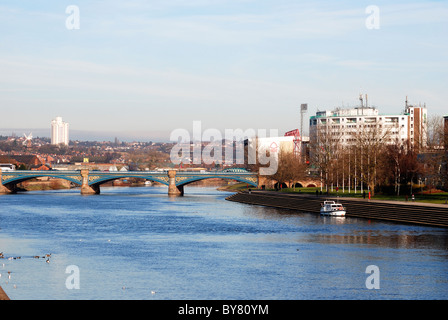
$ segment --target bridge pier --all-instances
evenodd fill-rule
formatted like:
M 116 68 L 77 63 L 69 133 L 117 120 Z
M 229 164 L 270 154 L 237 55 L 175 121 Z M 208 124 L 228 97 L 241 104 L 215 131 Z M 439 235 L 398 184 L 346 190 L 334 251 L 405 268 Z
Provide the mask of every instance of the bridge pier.
M 89 170 L 87 169 L 81 169 L 82 182 L 81 189 L 81 194 L 83 195 L 100 194 L 100 189 L 99 185 L 91 185 L 91 187 L 88 183 L 89 179 L 88 180 Z
M 0 185 L 0 194 L 13 194 L 17 193 L 17 190 L 16 185 L 10 186 L 8 186 Z
M 6 186 L 5 186 L 1 184 L 0 185 L 0 194 L 7 194 L 14 193 L 16 192 L 15 188 L 11 188 L 11 189 Z M 1 180 L 1 176 L 0 178 Z
M 2 171 L 0 168 L 0 194 L 5 194 L 16 193 L 16 185 L 3 185 L 2 182 Z
M 175 182 L 176 172 L 175 170 L 169 170 L 168 173 L 169 180 L 168 195 L 171 196 L 183 196 L 184 193 L 183 186 L 176 186 Z

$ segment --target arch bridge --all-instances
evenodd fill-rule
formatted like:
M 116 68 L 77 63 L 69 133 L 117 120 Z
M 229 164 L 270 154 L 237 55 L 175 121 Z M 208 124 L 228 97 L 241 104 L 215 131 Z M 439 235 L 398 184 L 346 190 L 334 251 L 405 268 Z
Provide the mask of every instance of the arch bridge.
M 109 172 L 101 171 L 89 171 L 87 168 L 75 171 L 58 171 L 54 170 L 44 171 L 19 170 L 0 172 L 0 193 L 12 193 L 16 191 L 18 183 L 35 178 L 44 177 L 58 178 L 67 180 L 81 187 L 81 194 L 100 194 L 100 184 L 122 178 L 139 178 L 157 182 L 168 186 L 168 195 L 183 195 L 184 191 L 184 186 L 190 183 L 201 180 L 214 178 L 227 179 L 243 182 L 255 187 L 258 187 L 258 174 L 242 169 L 227 169 L 219 171 L 205 171 L 201 172 L 168 170 L 170 171 L 114 171 Z

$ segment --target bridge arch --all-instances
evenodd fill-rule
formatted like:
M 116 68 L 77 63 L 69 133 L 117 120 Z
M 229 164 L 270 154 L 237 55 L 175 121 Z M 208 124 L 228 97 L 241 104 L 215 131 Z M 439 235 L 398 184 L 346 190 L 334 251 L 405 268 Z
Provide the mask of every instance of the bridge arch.
M 20 176 L 10 178 L 6 177 L 1 183 L 5 186 L 11 185 L 15 185 L 25 181 L 31 180 L 31 179 L 44 177 L 55 178 L 66 180 L 72 182 L 77 185 L 81 185 L 82 183 L 80 177 L 75 176 L 59 175 L 49 174 L 45 174 L 45 171 L 42 171 L 42 174 L 39 173 L 39 174 Z M 7 176 L 6 173 L 5 176 Z
M 284 182 L 277 182 L 274 184 L 274 188 L 277 189 L 275 190 L 282 189 L 288 188 L 287 184 Z
M 152 176 L 145 177 L 138 175 L 127 174 L 123 173 L 123 175 L 119 175 L 111 177 L 103 177 L 91 180 L 88 184 L 91 186 L 96 185 L 94 186 L 98 186 L 105 183 L 119 179 L 130 178 L 137 178 L 151 181 L 160 183 L 168 186 L 168 181 L 165 179 L 157 177 L 150 177 Z
M 186 178 L 188 177 L 177 178 L 176 185 L 178 187 L 182 187 L 191 183 L 198 181 L 209 179 L 217 179 L 232 180 L 240 182 L 246 183 L 254 187 L 257 187 L 257 182 L 241 177 L 232 176 L 218 175 L 209 175 L 211 176 L 197 177 Z

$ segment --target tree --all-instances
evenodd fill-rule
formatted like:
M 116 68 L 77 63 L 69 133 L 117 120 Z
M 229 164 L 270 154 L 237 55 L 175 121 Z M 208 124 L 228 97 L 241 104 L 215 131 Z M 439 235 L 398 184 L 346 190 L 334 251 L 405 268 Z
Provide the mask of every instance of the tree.
M 290 187 L 292 185 L 295 191 L 295 182 L 303 179 L 306 175 L 306 170 L 308 166 L 301 160 L 301 157 L 295 154 L 292 151 L 283 149 L 281 148 L 278 153 L 277 162 L 277 172 L 269 177 L 270 180 L 278 182 L 280 186 L 284 183 L 288 183 Z
M 386 150 L 386 146 L 392 142 L 390 137 L 391 133 L 391 129 L 398 126 L 398 122 L 385 125 L 387 124 L 374 123 L 366 124 L 353 134 L 355 141 L 354 147 L 353 148 L 356 154 L 359 155 L 359 160 L 354 164 L 359 174 L 360 182 L 366 184 L 372 196 L 375 194 L 375 186 L 380 185 L 380 177 L 384 177 L 383 175 L 379 176 L 379 172 L 385 168 L 381 165 Z
M 386 161 L 384 165 L 394 169 L 386 173 L 386 177 L 393 181 L 394 187 L 394 192 L 398 197 L 400 193 L 401 179 L 401 161 L 403 148 L 401 144 L 397 140 L 397 143 L 388 145 L 386 148 Z
M 409 142 L 404 145 L 404 153 L 400 163 L 402 175 L 403 181 L 406 185 L 410 184 L 410 190 L 409 194 L 413 194 L 412 187 L 414 180 L 417 176 L 423 172 L 423 165 L 418 159 L 418 154 L 416 150 L 412 148 Z
M 337 165 L 337 160 L 342 149 L 341 139 L 342 135 L 342 130 L 334 130 L 324 123 L 320 123 L 312 130 L 316 130 L 310 134 L 311 140 L 310 139 L 311 151 L 311 161 L 319 172 L 321 180 L 321 185 L 325 185 L 327 190 L 331 182 L 334 182 L 334 176 L 332 174 Z
M 446 178 L 443 168 L 444 166 L 444 158 L 446 150 L 444 148 L 444 128 L 443 117 L 434 115 L 428 117 L 427 125 L 426 127 L 427 131 L 426 135 L 427 139 L 427 144 L 426 149 L 422 155 L 420 155 L 424 161 L 424 169 L 422 173 L 422 178 L 429 187 L 434 186 L 442 187 Z
M 29 169 L 26 165 L 22 163 L 23 164 L 21 164 L 15 169 L 18 170 L 29 170 Z
M 420 158 L 424 155 L 418 153 L 419 148 L 414 148 L 409 140 L 407 140 L 403 143 L 397 143 L 393 145 L 388 145 L 383 164 L 384 171 L 382 175 L 393 181 L 395 194 L 400 196 L 401 185 L 410 186 L 409 190 L 409 194 L 412 194 L 412 186 L 416 179 L 424 174 L 425 170 L 425 165 Z M 393 168 L 392 171 L 387 168 Z

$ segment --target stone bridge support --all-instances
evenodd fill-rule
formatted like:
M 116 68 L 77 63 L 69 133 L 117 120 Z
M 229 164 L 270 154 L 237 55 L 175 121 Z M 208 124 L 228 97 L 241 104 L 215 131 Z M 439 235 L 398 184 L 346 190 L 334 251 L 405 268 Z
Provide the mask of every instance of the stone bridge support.
M 100 194 L 100 185 L 96 184 L 89 185 L 89 169 L 81 169 L 82 182 L 81 189 L 81 194 L 86 195 L 96 194 Z M 168 196 L 183 196 L 184 193 L 183 186 L 176 186 L 176 171 L 171 169 L 168 173 L 168 180 L 169 184 L 168 189 Z
M 81 194 L 86 195 L 94 194 L 98 194 L 100 193 L 100 189 L 99 185 L 93 185 L 91 186 L 88 184 L 89 180 L 89 170 L 87 169 L 81 169 L 82 182 L 81 189 Z
M 169 196 L 183 196 L 184 193 L 183 186 L 176 186 L 176 171 L 174 170 L 169 170 L 168 173 L 169 180 L 168 193 Z
M 16 185 L 4 185 L 1 183 L 2 179 L 2 171 L 0 168 L 0 194 L 16 193 Z

